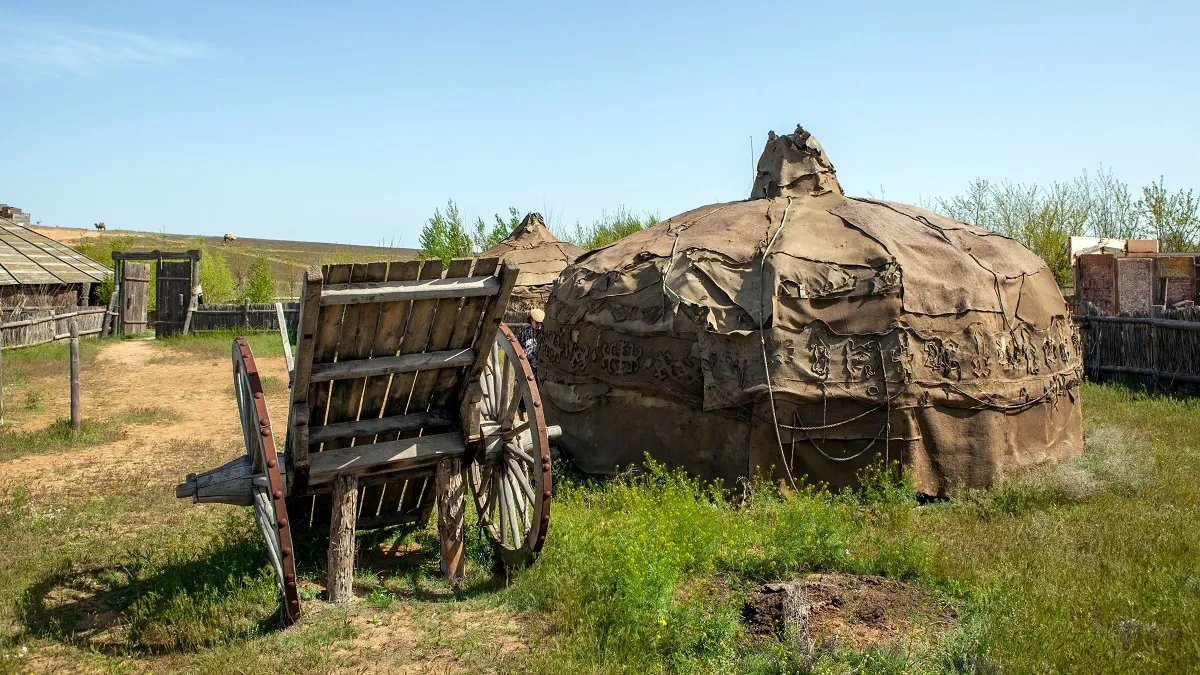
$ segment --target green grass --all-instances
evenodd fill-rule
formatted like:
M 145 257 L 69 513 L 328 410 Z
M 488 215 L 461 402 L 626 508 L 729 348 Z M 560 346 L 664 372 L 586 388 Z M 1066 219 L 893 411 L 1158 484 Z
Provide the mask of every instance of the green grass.
M 107 443 L 120 438 L 123 433 L 120 425 L 107 421 L 82 420 L 78 433 L 73 429 L 69 419 L 60 418 L 46 428 L 29 431 L 0 430 L 0 460 L 28 454 L 61 452 L 70 449 Z
M 275 331 L 256 331 L 250 332 L 234 330 L 221 330 L 175 336 L 158 340 L 161 345 L 175 351 L 180 352 L 189 359 L 200 358 L 222 359 L 228 361 L 231 357 L 232 342 L 241 335 L 247 339 L 255 357 L 271 357 L 283 355 L 283 346 L 279 333 Z M 171 360 L 168 355 L 154 358 Z
M 307 618 L 284 632 L 276 628 L 273 580 L 249 509 L 175 503 L 166 485 L 147 492 L 139 475 L 108 491 L 56 501 L 22 489 L 0 504 L 0 670 L 19 670 L 14 654 L 23 646 L 39 653 L 58 647 L 70 663 L 104 670 L 246 672 L 259 668 L 318 672 L 441 660 L 466 669 L 541 672 L 949 673 L 954 672 L 1189 672 L 1200 660 L 1200 403 L 1089 383 L 1084 389 L 1087 453 L 1078 459 L 1010 478 L 992 490 L 965 491 L 950 501 L 918 506 L 904 483 L 882 470 L 866 477 L 867 490 L 837 494 L 814 489 L 784 495 L 760 483 L 746 500 L 652 465 L 640 476 L 602 482 L 583 481 L 558 471 L 550 537 L 538 563 L 505 577 L 492 575 L 488 544 L 474 527 L 468 533 L 469 578 L 456 590 L 439 578 L 433 529 L 363 533 L 355 585 L 361 601 L 341 608 L 317 599 L 324 568 L 324 540 L 312 536 L 296 545 Z M 785 642 L 750 638 L 741 627 L 741 609 L 749 586 L 812 571 L 880 574 L 918 584 L 958 609 L 956 626 L 862 649 L 817 642 L 810 655 L 796 652 Z M 465 615 L 513 617 L 527 645 L 503 656 L 497 650 L 497 626 L 463 623 Z M 384 642 L 412 640 L 391 650 L 366 645 L 364 632 L 383 631 Z M 110 612 L 101 629 L 93 625 L 97 605 Z
M 4 348 L 3 354 L 4 389 L 38 378 L 60 375 L 65 386 L 68 380 L 69 366 L 69 341 L 62 340 L 35 346 L 18 348 Z M 113 341 L 114 338 L 80 337 L 80 369 L 90 366 L 101 347 Z

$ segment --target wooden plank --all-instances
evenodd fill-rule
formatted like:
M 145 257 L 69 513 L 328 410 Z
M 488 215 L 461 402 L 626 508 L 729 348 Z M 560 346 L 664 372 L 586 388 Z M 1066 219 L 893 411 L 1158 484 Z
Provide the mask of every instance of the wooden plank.
M 465 516 L 466 492 L 462 474 L 462 458 L 454 458 L 438 461 L 435 478 L 438 512 L 438 529 L 441 552 L 441 570 L 445 578 L 453 584 L 461 582 L 465 576 Z
M 358 433 L 352 441 L 355 446 L 374 443 L 378 434 L 400 431 L 409 420 L 403 417 L 382 417 L 389 388 L 394 377 L 391 373 L 367 378 L 364 390 L 360 418 L 366 425 L 367 431 Z M 394 356 L 399 351 L 412 305 L 411 301 L 384 302 L 380 307 L 372 355 L 380 357 Z M 385 484 L 376 484 L 365 488 L 359 515 L 361 522 L 377 514 L 386 488 Z M 387 272 L 387 281 L 409 281 L 417 279 L 420 271 L 420 260 L 391 262 Z M 370 426 L 375 420 L 383 425 L 376 430 Z
M 465 300 L 460 311 L 448 345 L 449 349 L 468 349 L 474 344 L 482 318 L 481 314 L 487 307 L 487 297 L 473 297 Z M 437 382 L 434 388 L 435 394 L 430 408 L 447 408 L 451 402 L 464 391 L 460 384 L 467 371 L 463 370 L 444 370 L 439 374 Z M 477 276 L 482 275 L 493 275 L 499 264 L 499 258 L 482 258 L 477 260 L 472 273 Z M 480 341 L 481 348 L 490 348 L 491 341 Z
M 361 419 L 357 421 L 339 423 L 316 428 L 309 434 L 313 442 L 324 442 L 336 439 L 355 438 L 374 438 L 378 435 L 416 429 L 444 429 L 453 425 L 451 417 L 445 411 L 433 411 L 400 416 Z M 356 447 L 371 443 L 355 443 Z
M 340 306 L 321 306 L 312 361 L 316 363 L 327 363 L 335 360 L 342 330 L 344 309 Z M 309 383 L 307 424 L 309 429 L 325 424 L 330 402 L 330 388 L 332 383 Z M 318 495 L 313 501 L 311 520 L 314 526 L 320 526 L 329 521 L 332 503 L 328 495 Z M 326 265 L 321 274 L 326 283 L 345 283 L 350 280 L 353 266 L 349 264 Z M 308 449 L 311 454 L 315 450 L 310 442 Z
M 357 447 L 350 447 L 324 451 L 310 456 L 310 480 L 313 485 L 331 482 L 336 475 L 347 474 L 365 476 L 392 471 L 434 466 L 440 459 L 462 456 L 465 450 L 461 433 L 449 432 L 441 434 L 433 434 L 417 438 L 396 440 Z
M 378 316 L 378 304 L 372 305 L 350 305 L 345 307 L 337 355 L 337 363 L 328 365 L 337 368 L 343 363 L 361 360 L 369 364 L 370 348 Z M 339 379 L 332 381 L 328 410 L 324 425 L 357 420 L 365 381 L 363 377 L 355 379 Z M 386 264 L 353 264 L 351 282 L 371 281 L 386 278 Z M 324 451 L 348 446 L 353 442 L 349 439 L 336 439 L 322 444 Z M 311 381 L 320 382 L 317 378 L 321 365 L 314 364 Z
M 465 399 L 469 385 L 478 380 L 490 352 L 489 346 L 498 332 L 500 323 L 519 272 L 518 266 L 510 261 L 505 261 L 501 264 L 499 277 L 501 285 L 500 292 L 493 298 L 488 299 L 492 304 L 486 309 L 473 347 L 476 352 L 476 360 L 467 373 L 466 378 L 460 382 L 459 400 Z
M 427 350 L 442 350 L 448 344 L 458 320 L 459 311 L 466 299 L 454 297 L 438 300 L 427 346 Z M 408 409 L 409 413 L 427 411 L 435 393 L 435 389 L 440 371 L 417 373 Z M 422 522 L 428 519 L 429 515 L 435 507 L 436 482 L 431 477 L 425 481 L 415 504 L 407 501 L 401 509 L 410 512 L 416 510 L 420 510 Z M 474 263 L 474 259 L 464 258 L 452 260 L 446 274 L 446 278 L 465 278 L 469 276 Z M 420 432 L 415 430 L 400 433 L 400 438 L 416 437 Z
M 446 350 L 453 335 L 464 300 L 457 298 L 447 298 L 438 301 L 427 347 L 427 351 Z M 409 405 L 408 412 L 420 412 L 428 410 L 439 379 L 439 373 L 418 373 Z M 474 263 L 473 259 L 454 259 L 447 272 L 447 278 L 460 278 L 468 276 Z M 456 365 L 469 366 L 471 362 L 461 362 Z
M 473 363 L 475 355 L 471 349 L 459 349 L 377 358 L 361 358 L 326 364 L 314 364 L 310 378 L 310 382 L 338 381 L 375 376 L 462 367 Z
M 408 319 L 399 349 L 399 354 L 423 353 L 428 342 L 429 331 L 437 304 L 437 300 L 419 300 L 411 303 L 411 307 L 408 312 Z M 387 417 L 406 414 L 416 373 L 402 373 L 392 377 L 381 415 Z M 380 517 L 397 509 L 412 491 L 412 486 L 405 488 L 404 482 L 386 485 L 379 510 Z M 418 278 L 426 280 L 440 278 L 443 272 L 442 261 L 435 259 L 423 261 Z M 396 436 L 380 436 L 377 440 L 382 441 L 392 439 Z
M 358 488 L 356 475 L 337 475 L 332 496 L 334 504 L 330 529 L 330 537 L 327 560 L 327 593 L 329 601 L 335 603 L 347 602 L 353 598 L 353 581 L 355 542 L 356 508 Z
M 320 268 L 312 266 L 306 270 L 303 282 L 297 330 L 297 367 L 293 370 L 289 406 L 290 410 L 285 450 L 291 461 L 292 470 L 300 473 L 294 477 L 292 489 L 294 494 L 302 494 L 307 486 L 308 430 L 307 422 L 310 414 L 308 402 L 309 386 L 308 380 L 314 354 L 316 333 L 320 313 L 319 296 L 324 283 Z
M 377 283 L 367 282 L 327 287 L 321 298 L 322 305 L 337 304 L 344 305 L 401 301 L 434 300 L 496 295 L 500 289 L 499 280 L 492 275 L 471 277 L 464 275 L 455 278 L 447 274 L 446 278 L 427 280 L 386 281 Z

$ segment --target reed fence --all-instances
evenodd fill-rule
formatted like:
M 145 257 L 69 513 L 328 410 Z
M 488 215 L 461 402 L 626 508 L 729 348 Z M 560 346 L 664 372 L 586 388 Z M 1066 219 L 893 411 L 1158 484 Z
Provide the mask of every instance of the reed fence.
M 101 332 L 106 307 L 82 307 L 82 308 L 27 310 L 0 323 L 0 337 L 4 348 L 25 347 L 70 338 L 70 323 L 72 319 L 78 321 L 79 335 L 96 334 Z
M 1143 385 L 1164 391 L 1200 393 L 1200 310 L 1195 308 L 1167 311 L 1162 317 L 1140 317 L 1085 314 L 1075 316 L 1083 337 L 1085 374 L 1092 380 L 1114 380 Z

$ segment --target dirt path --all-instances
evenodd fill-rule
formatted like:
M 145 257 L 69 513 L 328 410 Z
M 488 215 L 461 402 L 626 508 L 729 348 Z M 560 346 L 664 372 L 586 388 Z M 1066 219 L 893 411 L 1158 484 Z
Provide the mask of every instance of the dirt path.
M 101 484 L 134 474 L 152 476 L 151 482 L 182 480 L 181 470 L 202 470 L 214 451 L 226 455 L 242 451 L 237 407 L 232 394 L 231 366 L 228 358 L 215 360 L 198 355 L 176 352 L 150 340 L 126 340 L 104 346 L 91 366 L 81 373 L 82 406 L 85 419 L 107 420 L 122 427 L 122 437 L 112 442 L 59 452 L 22 455 L 0 462 L 0 492 L 34 478 L 46 489 L 54 490 L 68 484 Z M 28 390 L 43 393 L 42 410 L 22 416 L 18 428 L 25 432 L 46 427 L 70 408 L 64 377 L 37 379 L 14 388 L 16 401 Z M 286 423 L 287 388 L 285 384 L 268 389 L 268 404 L 276 430 L 282 431 Z M 256 359 L 262 374 L 286 384 L 286 367 L 281 356 Z

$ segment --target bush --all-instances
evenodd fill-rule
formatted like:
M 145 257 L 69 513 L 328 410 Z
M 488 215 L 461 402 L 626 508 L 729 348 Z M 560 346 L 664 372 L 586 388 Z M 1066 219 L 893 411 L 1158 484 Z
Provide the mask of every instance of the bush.
M 573 232 L 567 232 L 560 236 L 576 245 L 589 250 L 608 245 L 641 230 L 649 227 L 658 221 L 658 215 L 650 212 L 638 216 L 622 205 L 613 213 L 603 212 L 601 218 L 586 227 L 577 222 Z
M 223 252 L 210 250 L 202 237 L 197 237 L 192 243 L 190 247 L 201 251 L 200 268 L 200 281 L 204 301 L 209 303 L 216 302 L 231 302 L 237 299 L 233 278 Z
M 255 258 L 250 270 L 244 295 L 251 303 L 268 303 L 274 300 L 275 294 L 275 287 L 269 263 L 263 257 Z

